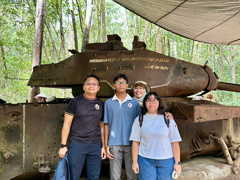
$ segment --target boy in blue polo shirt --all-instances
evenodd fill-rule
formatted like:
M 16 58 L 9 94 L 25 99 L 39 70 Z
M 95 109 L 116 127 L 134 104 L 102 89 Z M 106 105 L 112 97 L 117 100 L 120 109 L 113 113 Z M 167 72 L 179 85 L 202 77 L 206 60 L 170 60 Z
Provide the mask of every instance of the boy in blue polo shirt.
M 113 86 L 116 90 L 116 94 L 110 99 L 105 102 L 104 114 L 105 145 L 107 156 L 110 161 L 111 180 L 120 180 L 121 175 L 122 159 L 124 155 L 127 178 L 129 180 L 138 179 L 132 169 L 132 160 L 131 145 L 131 141 L 129 141 L 132 125 L 136 117 L 140 115 L 141 111 L 139 103 L 137 99 L 133 98 L 125 92 L 128 86 L 128 77 L 124 74 L 119 74 L 114 77 L 113 82 Z

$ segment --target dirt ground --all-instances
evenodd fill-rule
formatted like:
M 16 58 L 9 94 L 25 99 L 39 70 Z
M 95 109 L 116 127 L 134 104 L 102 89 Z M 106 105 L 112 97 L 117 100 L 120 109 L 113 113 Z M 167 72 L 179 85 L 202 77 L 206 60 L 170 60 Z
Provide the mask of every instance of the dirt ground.
M 223 157 L 203 156 L 201 157 L 196 157 L 189 159 L 191 160 L 186 160 L 182 162 L 182 173 L 178 180 L 240 180 L 240 168 L 237 176 L 232 171 L 232 165 L 228 165 L 227 166 L 226 161 Z M 104 160 L 107 162 L 102 164 L 102 172 L 104 172 L 105 173 L 101 173 L 100 180 L 110 180 L 109 167 L 107 161 L 109 160 Z M 17 177 L 13 179 L 16 180 L 20 180 L 31 179 L 38 180 L 49 179 L 53 180 L 53 176 L 50 178 L 46 176 L 47 177 L 39 176 L 42 174 L 38 173 L 38 174 L 34 173 L 36 174 L 28 174 L 28 176 L 31 175 L 31 177 L 23 177 L 19 178 Z M 85 169 L 80 180 L 87 180 L 87 178 L 86 169 Z M 126 177 L 126 176 L 127 175 L 123 176 L 122 180 L 128 179 Z M 123 171 L 122 174 L 126 174 Z
M 232 171 L 232 165 L 230 165 L 226 164 L 226 160 L 225 159 L 220 157 L 207 156 L 204 156 L 200 157 L 196 157 L 189 160 L 184 161 L 182 164 L 182 173 L 180 177 L 177 179 L 182 180 L 240 180 L 240 169 L 238 175 L 235 175 Z
M 226 161 L 223 157 L 203 156 L 201 157 L 197 157 L 189 159 L 191 160 L 186 160 L 182 162 L 182 173 L 178 180 L 240 180 L 240 169 L 238 175 L 235 175 L 232 171 L 232 166 L 227 164 L 226 165 Z M 108 175 L 104 174 L 105 175 L 100 176 L 100 180 L 109 180 L 109 173 Z M 104 172 L 109 172 L 109 167 L 104 167 L 103 165 L 102 169 L 104 169 Z M 81 180 L 87 180 L 86 176 L 81 178 L 79 179 Z M 127 179 L 125 174 L 122 179 L 123 180 Z
M 228 176 L 227 177 L 218 179 L 219 180 L 240 180 L 240 174 L 236 175 L 232 173 L 233 174 L 231 174 Z

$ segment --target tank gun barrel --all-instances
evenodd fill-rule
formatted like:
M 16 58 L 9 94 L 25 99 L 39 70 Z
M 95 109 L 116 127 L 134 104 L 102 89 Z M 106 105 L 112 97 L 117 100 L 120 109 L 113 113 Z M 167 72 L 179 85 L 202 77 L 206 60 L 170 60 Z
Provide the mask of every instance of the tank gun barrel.
M 218 82 L 217 87 L 216 89 L 219 90 L 223 90 L 235 92 L 240 92 L 240 84 L 236 84 L 223 82 Z

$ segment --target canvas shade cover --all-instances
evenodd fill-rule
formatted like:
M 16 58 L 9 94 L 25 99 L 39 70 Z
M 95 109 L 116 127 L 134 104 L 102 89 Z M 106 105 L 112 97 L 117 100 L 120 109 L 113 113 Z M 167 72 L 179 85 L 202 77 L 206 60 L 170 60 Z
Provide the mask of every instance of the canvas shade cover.
M 114 0 L 114 1 L 128 9 L 134 13 L 155 24 L 167 30 L 184 37 L 194 40 L 207 43 L 223 45 L 240 45 L 240 0 Z

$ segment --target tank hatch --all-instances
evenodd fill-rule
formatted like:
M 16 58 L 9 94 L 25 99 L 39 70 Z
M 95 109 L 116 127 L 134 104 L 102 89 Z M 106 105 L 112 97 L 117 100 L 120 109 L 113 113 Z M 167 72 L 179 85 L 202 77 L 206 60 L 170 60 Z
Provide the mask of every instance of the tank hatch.
M 96 43 L 86 44 L 84 47 L 84 48 L 83 52 L 100 51 L 111 51 L 122 50 L 126 50 L 128 49 L 124 47 L 122 42 L 121 41 L 121 37 L 119 35 L 115 34 L 111 35 L 107 35 L 107 37 L 108 41 L 104 43 Z

